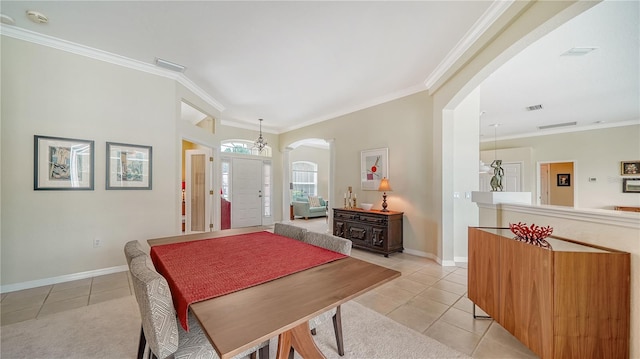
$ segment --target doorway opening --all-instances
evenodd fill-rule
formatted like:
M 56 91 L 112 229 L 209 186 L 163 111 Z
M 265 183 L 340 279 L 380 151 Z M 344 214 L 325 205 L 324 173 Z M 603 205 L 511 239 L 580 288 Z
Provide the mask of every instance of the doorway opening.
M 538 164 L 538 205 L 550 205 L 574 207 L 575 178 L 574 173 L 574 162 L 542 162 Z
M 213 183 L 213 149 L 209 147 L 197 144 L 183 139 L 182 144 L 182 225 L 182 232 L 186 234 L 210 231 L 214 230 Z

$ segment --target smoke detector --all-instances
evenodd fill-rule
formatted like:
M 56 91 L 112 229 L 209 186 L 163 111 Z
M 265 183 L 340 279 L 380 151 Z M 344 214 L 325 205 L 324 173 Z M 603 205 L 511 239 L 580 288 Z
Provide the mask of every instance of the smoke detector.
M 48 23 L 48 18 L 43 14 L 37 11 L 29 10 L 27 12 L 26 10 L 27 17 L 33 22 L 39 24 L 44 24 Z

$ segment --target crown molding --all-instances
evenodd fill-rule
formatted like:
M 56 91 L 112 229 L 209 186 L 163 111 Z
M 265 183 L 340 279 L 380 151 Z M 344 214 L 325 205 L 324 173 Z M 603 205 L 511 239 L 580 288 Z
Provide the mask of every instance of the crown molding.
M 462 56 L 489 28 L 516 0 L 510 0 L 508 1 L 494 1 L 481 17 L 475 23 L 471 28 L 448 54 L 444 59 L 429 76 L 424 82 L 425 87 L 429 90 L 444 77 L 447 72 Z
M 574 127 L 559 128 L 548 130 L 511 135 L 499 136 L 495 138 L 484 138 L 479 141 L 481 143 L 487 143 L 496 141 L 516 139 L 544 136 L 567 133 L 572 133 L 593 130 L 598 130 L 610 128 L 629 126 L 640 125 L 640 119 L 636 119 L 634 120 L 630 120 L 607 123 L 593 124 Z
M 221 112 L 225 110 L 224 106 L 212 97 L 183 74 L 160 68 L 154 65 L 108 52 L 39 33 L 17 27 L 0 25 L 0 35 L 9 37 L 29 42 L 67 52 L 105 62 L 124 67 L 172 79 L 184 86 L 216 109 Z

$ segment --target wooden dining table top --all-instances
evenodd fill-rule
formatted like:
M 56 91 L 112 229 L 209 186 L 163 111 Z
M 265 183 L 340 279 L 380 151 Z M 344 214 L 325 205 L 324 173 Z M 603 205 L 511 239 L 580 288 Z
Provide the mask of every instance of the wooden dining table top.
M 266 340 L 279 336 L 279 354 L 288 354 L 288 349 L 280 350 L 283 333 L 290 333 L 297 329 L 298 335 L 308 336 L 307 341 L 311 338 L 310 334 L 300 331 L 300 327 L 308 326 L 309 320 L 399 276 L 400 272 L 351 257 L 347 257 L 232 293 L 191 304 L 190 308 L 217 352 L 222 359 L 230 358 Z M 195 235 L 187 235 L 147 240 L 150 246 L 165 244 L 262 231 L 265 227 L 253 227 L 247 229 L 202 233 Z

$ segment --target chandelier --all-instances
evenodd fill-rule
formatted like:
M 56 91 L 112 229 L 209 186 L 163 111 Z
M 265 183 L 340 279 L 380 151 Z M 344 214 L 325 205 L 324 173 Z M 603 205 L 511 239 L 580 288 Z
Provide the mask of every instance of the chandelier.
M 260 131 L 258 139 L 255 141 L 254 146 L 254 147 L 258 149 L 259 152 L 263 152 L 261 151 L 267 146 L 267 142 L 266 141 L 263 137 L 262 133 L 261 126 L 263 119 L 259 119 L 260 123 Z

